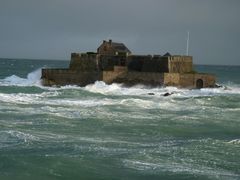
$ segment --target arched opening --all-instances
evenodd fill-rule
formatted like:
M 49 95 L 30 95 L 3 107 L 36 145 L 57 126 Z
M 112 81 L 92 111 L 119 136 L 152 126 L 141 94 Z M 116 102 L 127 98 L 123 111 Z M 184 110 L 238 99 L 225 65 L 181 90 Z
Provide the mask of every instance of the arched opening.
M 120 66 L 125 66 L 126 64 L 126 59 L 120 59 Z
M 198 79 L 196 82 L 196 88 L 199 89 L 203 88 L 203 80 L 202 79 Z

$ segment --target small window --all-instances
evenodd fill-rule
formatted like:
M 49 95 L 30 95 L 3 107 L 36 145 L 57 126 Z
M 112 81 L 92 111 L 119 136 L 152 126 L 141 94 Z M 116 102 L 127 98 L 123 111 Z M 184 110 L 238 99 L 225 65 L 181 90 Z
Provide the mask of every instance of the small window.
M 103 50 L 104 48 L 104 51 L 107 51 L 107 46 L 104 46 Z

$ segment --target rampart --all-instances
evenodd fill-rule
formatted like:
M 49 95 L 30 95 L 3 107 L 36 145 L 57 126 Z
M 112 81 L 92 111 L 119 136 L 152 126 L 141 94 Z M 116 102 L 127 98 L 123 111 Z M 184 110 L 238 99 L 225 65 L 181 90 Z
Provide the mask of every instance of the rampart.
M 94 83 L 96 81 L 101 81 L 102 79 L 102 72 L 83 72 L 74 70 L 66 69 L 42 69 L 42 81 L 43 85 L 47 86 L 51 86 L 55 85 L 59 86 L 70 85 L 74 85 L 85 86 L 88 84 Z
M 151 86 L 163 86 L 164 78 L 164 74 L 162 73 L 144 72 L 135 72 L 131 71 L 133 72 L 128 72 L 117 77 L 113 80 L 113 82 L 118 83 L 122 83 L 126 85 L 131 86 L 138 84 L 141 84 Z
M 122 43 L 116 43 L 109 40 L 110 42 L 104 41 L 97 50 L 97 53 L 92 52 L 82 53 L 72 53 L 69 69 L 42 69 L 42 76 L 43 84 L 48 86 L 55 85 L 65 85 L 72 84 L 82 86 L 93 83 L 96 81 L 103 81 L 109 84 L 114 82 L 119 83 L 123 83 L 129 85 L 142 84 L 154 86 L 174 86 L 186 88 L 192 88 L 215 87 L 215 76 L 210 74 L 196 73 L 193 69 L 193 63 L 192 56 L 187 56 L 171 55 L 168 53 L 162 56 L 158 55 L 132 55 L 130 50 Z
M 189 73 L 193 72 L 193 64 L 192 57 L 190 56 L 171 56 L 167 57 L 168 59 L 168 72 L 171 73 Z
M 70 70 L 74 70 L 84 72 L 93 72 L 98 70 L 98 66 L 97 55 L 96 53 L 72 53 L 71 55 L 71 59 L 69 67 Z
M 182 88 L 199 88 L 214 87 L 216 82 L 215 81 L 215 76 L 211 74 L 195 73 L 183 73 L 185 74 L 177 73 L 164 73 L 164 82 L 163 84 L 167 86 L 174 86 Z

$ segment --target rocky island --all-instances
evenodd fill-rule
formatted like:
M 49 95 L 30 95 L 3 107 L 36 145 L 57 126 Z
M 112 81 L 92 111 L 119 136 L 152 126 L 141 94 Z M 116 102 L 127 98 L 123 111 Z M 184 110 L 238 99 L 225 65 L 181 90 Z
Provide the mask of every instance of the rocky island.
M 113 42 L 112 40 L 106 41 L 104 40 L 97 50 L 97 52 L 77 53 L 72 53 L 69 68 L 65 69 L 42 69 L 42 77 L 41 77 L 43 85 L 47 86 L 51 86 L 55 85 L 59 86 L 68 85 L 75 85 L 84 86 L 95 82 L 96 81 L 103 81 L 108 84 L 115 83 L 122 83 L 126 85 L 133 85 L 140 84 L 154 86 L 174 86 L 182 88 L 200 88 L 215 87 L 215 76 L 211 74 L 201 73 L 194 71 L 193 66 L 193 61 L 192 56 L 188 56 L 172 55 L 168 53 L 162 56 L 160 55 L 135 55 L 122 43 Z

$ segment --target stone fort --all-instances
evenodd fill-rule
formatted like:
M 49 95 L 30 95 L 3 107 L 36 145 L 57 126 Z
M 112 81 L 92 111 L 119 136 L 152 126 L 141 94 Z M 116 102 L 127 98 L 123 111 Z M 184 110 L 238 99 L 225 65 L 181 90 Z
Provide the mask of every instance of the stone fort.
M 121 83 L 127 85 L 133 85 L 140 84 L 154 86 L 174 86 L 182 88 L 196 88 L 215 87 L 215 76 L 211 74 L 199 73 L 195 72 L 193 68 L 193 61 L 192 56 L 188 56 L 172 55 L 168 53 L 162 56 L 160 55 L 135 55 L 122 43 L 113 42 L 112 40 L 106 41 L 104 40 L 97 50 L 97 52 L 77 53 L 72 53 L 69 68 L 65 69 L 42 69 L 42 83 L 46 86 L 51 86 L 55 85 L 59 86 L 66 85 L 75 85 L 84 86 L 95 82 L 96 81 L 103 81 L 108 84 L 115 83 Z

